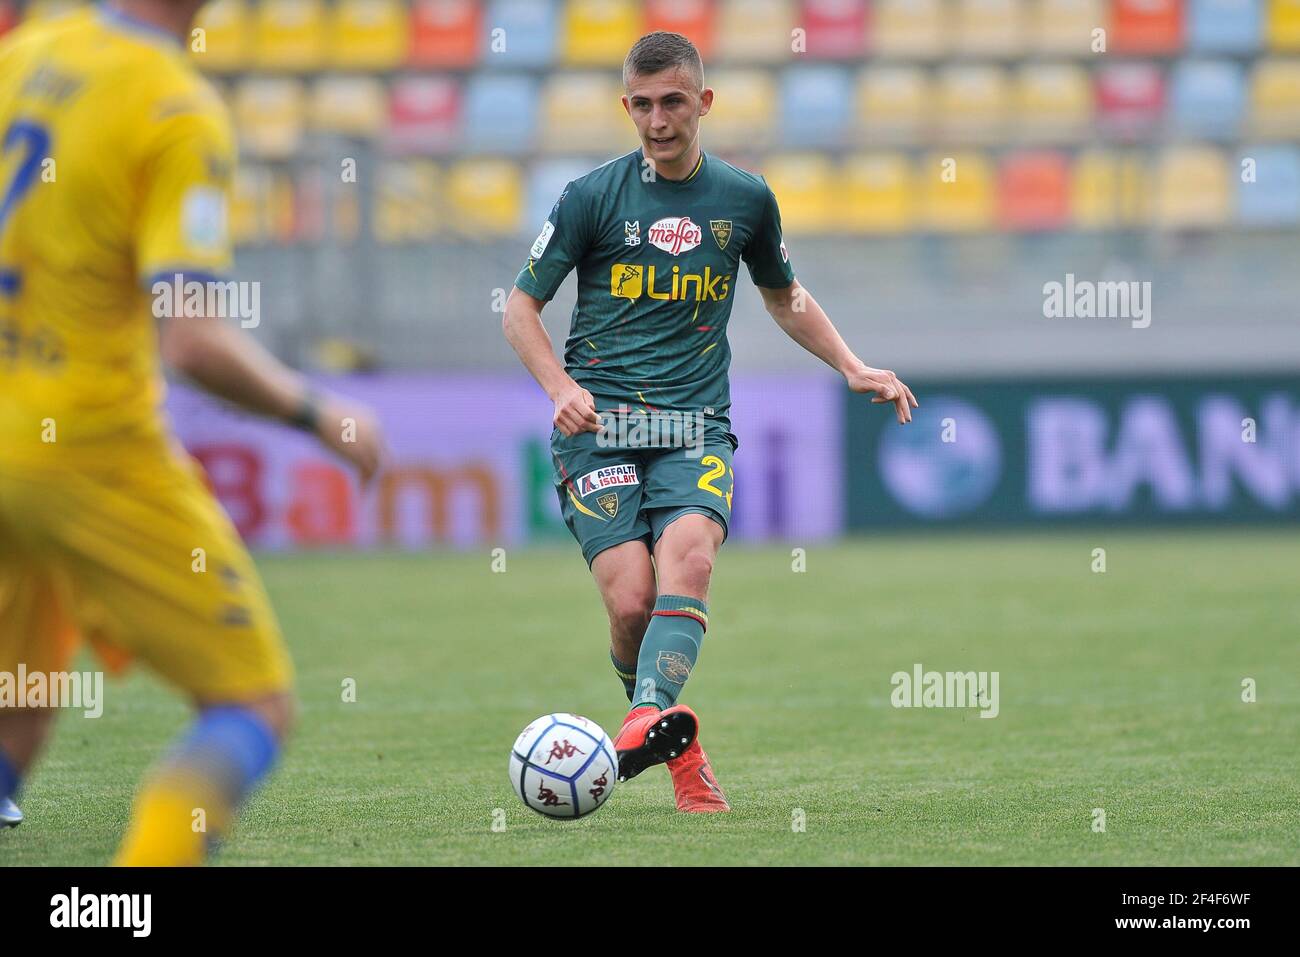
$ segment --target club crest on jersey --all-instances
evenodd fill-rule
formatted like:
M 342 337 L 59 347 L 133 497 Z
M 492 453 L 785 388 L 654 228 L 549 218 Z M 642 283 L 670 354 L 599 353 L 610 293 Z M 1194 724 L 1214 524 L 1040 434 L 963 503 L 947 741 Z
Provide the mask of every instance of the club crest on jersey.
M 625 234 L 624 241 L 626 246 L 632 247 L 639 246 L 641 242 L 639 220 L 629 222 L 625 220 Z
M 702 229 L 688 217 L 666 217 L 658 220 L 649 227 L 648 238 L 652 245 L 674 256 L 694 249 L 700 245 L 702 240 Z
M 710 220 L 710 226 L 714 239 L 718 246 L 719 250 L 725 250 L 732 233 L 732 222 L 729 220 Z
M 577 480 L 578 494 L 584 497 L 593 492 L 620 486 L 629 486 L 639 484 L 636 464 L 624 463 L 604 467 L 591 471 Z M 607 507 L 598 500 L 599 504 L 608 511 Z
M 618 498 L 616 492 L 610 492 L 600 496 L 595 501 L 610 518 L 615 518 L 618 510 Z

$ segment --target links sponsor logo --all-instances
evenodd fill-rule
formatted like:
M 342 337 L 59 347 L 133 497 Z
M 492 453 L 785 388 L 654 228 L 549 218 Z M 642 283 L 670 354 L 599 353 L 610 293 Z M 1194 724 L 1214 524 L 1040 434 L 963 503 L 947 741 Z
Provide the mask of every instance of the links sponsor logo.
M 669 278 L 665 277 L 652 265 L 618 263 L 611 267 L 611 297 L 635 300 L 645 297 L 666 301 L 723 301 L 729 296 L 731 275 L 715 273 L 707 265 L 701 273 L 681 273 L 681 266 L 673 265 Z

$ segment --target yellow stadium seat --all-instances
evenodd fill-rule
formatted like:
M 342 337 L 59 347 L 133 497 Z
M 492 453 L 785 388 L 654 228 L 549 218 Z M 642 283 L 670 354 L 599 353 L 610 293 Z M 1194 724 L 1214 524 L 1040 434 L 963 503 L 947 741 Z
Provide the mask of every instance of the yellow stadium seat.
M 386 89 L 378 78 L 362 76 L 327 76 L 317 80 L 312 89 L 308 110 L 309 124 L 314 129 L 353 137 L 370 138 L 378 136 L 385 129 L 388 109 Z
M 908 231 L 914 226 L 916 199 L 910 163 L 904 155 L 893 153 L 872 153 L 852 156 L 846 160 L 841 175 L 840 194 L 836 201 L 835 229 L 853 233 L 880 234 L 896 234 Z
M 1092 53 L 1093 30 L 1108 28 L 1110 4 L 1106 0 L 1025 0 L 1030 5 L 1026 15 L 1025 48 L 1034 52 L 1072 56 L 1083 56 Z
M 543 96 L 541 131 L 543 147 L 553 151 L 587 150 L 596 152 L 615 150 L 624 145 L 630 150 L 636 141 L 631 123 L 620 103 L 622 83 L 608 74 L 554 74 L 547 80 Z
M 522 224 L 523 196 L 523 181 L 519 166 L 508 160 L 471 159 L 458 162 L 449 169 L 447 175 L 447 202 L 448 222 L 454 225 L 456 233 L 473 237 L 514 236 Z
M 794 4 L 788 0 L 722 0 L 717 12 L 716 47 L 719 59 L 734 63 L 777 63 L 789 59 L 792 54 L 792 31 L 796 25 Z
M 629 49 L 640 35 L 640 5 L 632 0 L 567 0 L 564 7 L 561 30 L 562 63 L 571 66 L 621 66 Z
M 1251 108 L 1250 127 L 1255 135 L 1270 137 L 1286 137 L 1300 135 L 1300 59 L 1271 59 L 1257 62 L 1251 84 Z
M 241 145 L 250 155 L 266 158 L 285 158 L 297 151 L 300 145 L 303 129 L 304 112 L 302 87 L 299 81 L 286 78 L 250 78 L 240 82 L 235 93 L 233 114 Z
M 1231 211 L 1231 191 L 1228 162 L 1223 153 L 1212 147 L 1200 146 L 1170 147 L 1160 156 L 1157 168 L 1157 186 L 1154 221 L 1157 226 L 1170 229 L 1207 229 L 1221 226 L 1227 222 Z
M 928 75 L 924 69 L 904 65 L 868 67 L 859 74 L 856 93 L 856 133 L 862 142 L 873 144 L 883 142 L 913 143 L 922 141 L 928 129 L 933 126 L 935 110 Z
M 909 59 L 932 59 L 940 56 L 947 51 L 947 31 L 944 20 L 946 13 L 942 0 L 881 0 L 873 6 L 874 19 L 869 40 L 874 52 L 882 56 Z
M 320 0 L 260 0 L 254 20 L 255 63 L 260 69 L 282 71 L 310 71 L 320 68 L 324 61 L 325 45 L 325 18 Z
M 192 35 L 190 49 L 196 65 L 208 72 L 231 72 L 243 69 L 249 61 L 248 31 L 251 27 L 250 16 L 244 0 L 210 0 L 200 10 L 195 22 L 195 29 L 204 31 L 198 36 Z
M 994 170 L 984 154 L 957 152 L 948 154 L 934 153 L 926 156 L 916 174 L 921 212 L 920 221 L 925 228 L 940 233 L 975 232 L 992 228 L 995 222 L 996 188 Z
M 232 241 L 236 246 L 265 243 L 270 234 L 269 214 L 272 191 L 272 172 L 269 168 L 251 163 L 240 163 L 237 169 L 233 188 L 230 215 L 230 228 Z
M 707 82 L 716 92 L 711 112 L 701 121 L 702 139 L 707 149 L 733 149 L 745 147 L 760 149 L 770 145 L 777 119 L 775 82 L 770 71 L 758 69 L 728 69 L 709 72 Z
M 951 34 L 956 52 L 969 55 L 990 56 L 1002 56 L 1022 53 L 1025 43 L 1025 21 L 1023 0 L 958 0 Z
M 390 70 L 402 65 L 407 52 L 409 15 L 406 5 L 398 0 L 338 0 L 329 17 L 327 62 L 334 68 L 353 70 Z
M 946 66 L 938 71 L 936 95 L 940 134 L 943 142 L 990 142 L 1003 138 L 1008 117 L 1009 93 L 1006 72 L 999 67 L 984 65 Z
M 1067 142 L 1079 140 L 1089 133 L 1092 119 L 1092 87 L 1088 73 L 1083 67 L 1072 63 L 1053 63 L 1049 64 L 1027 64 L 1018 69 L 1014 82 L 1012 114 L 1015 120 L 1015 132 L 1025 142 Z
M 771 157 L 765 164 L 762 172 L 776 197 L 781 211 L 782 231 L 790 235 L 824 233 L 830 230 L 838 213 L 835 197 L 835 176 L 831 161 L 821 154 L 786 154 Z
M 439 202 L 442 172 L 433 161 L 418 160 L 388 160 L 381 165 L 376 175 L 377 194 L 372 228 L 376 241 L 385 244 L 426 241 L 437 236 L 443 219 L 439 209 Z
M 1268 0 L 1268 7 L 1264 26 L 1265 44 L 1270 50 L 1290 52 L 1300 51 L 1300 0 Z
M 1073 166 L 1070 190 L 1071 219 L 1076 228 L 1087 230 L 1105 230 L 1143 225 L 1147 222 L 1150 202 L 1149 177 L 1144 159 L 1140 154 L 1118 152 L 1102 149 L 1091 149 L 1080 153 Z

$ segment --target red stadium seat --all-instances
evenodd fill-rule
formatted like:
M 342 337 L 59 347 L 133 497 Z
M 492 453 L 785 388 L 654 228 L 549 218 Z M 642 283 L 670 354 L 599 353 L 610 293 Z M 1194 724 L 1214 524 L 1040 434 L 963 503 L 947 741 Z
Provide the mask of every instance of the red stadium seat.
M 1004 160 L 999 171 L 999 222 L 1002 229 L 1028 231 L 1061 229 L 1068 224 L 1070 204 L 1069 166 L 1065 155 L 1057 152 L 1027 152 L 1010 155 Z
M 459 131 L 461 99 L 459 89 L 454 81 L 448 77 L 420 76 L 400 79 L 393 83 L 389 103 L 389 133 L 393 147 L 400 152 L 440 152 L 449 150 L 457 143 Z
M 1180 51 L 1183 44 L 1183 0 L 1114 0 L 1108 50 L 1112 52 L 1155 54 L 1166 54 Z
M 858 58 L 866 55 L 868 12 L 866 0 L 802 0 L 797 23 L 806 30 L 807 56 L 811 59 L 835 59 Z
M 1101 125 L 1110 133 L 1124 137 L 1136 137 L 1147 134 L 1160 122 L 1164 108 L 1165 96 L 1164 82 L 1159 68 L 1153 63 L 1130 62 L 1111 65 L 1100 70 L 1096 78 L 1096 108 Z
M 658 31 L 676 32 L 685 36 L 693 42 L 707 64 L 713 54 L 715 34 L 715 12 L 712 0 L 646 0 L 644 7 L 644 29 L 646 33 Z
M 472 66 L 480 59 L 481 5 L 473 0 L 415 0 L 411 9 L 409 62 L 413 65 L 458 68 Z

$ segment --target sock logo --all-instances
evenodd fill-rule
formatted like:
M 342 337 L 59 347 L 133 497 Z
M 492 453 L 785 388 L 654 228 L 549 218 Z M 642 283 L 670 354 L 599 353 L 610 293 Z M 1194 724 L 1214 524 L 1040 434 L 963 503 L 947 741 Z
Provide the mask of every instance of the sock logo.
M 668 651 L 659 651 L 656 662 L 656 670 L 666 679 L 677 684 L 682 684 L 688 679 L 691 672 L 691 664 L 688 658 L 682 652 Z

